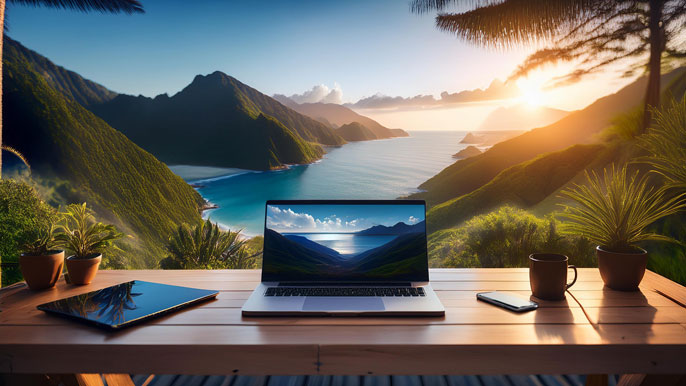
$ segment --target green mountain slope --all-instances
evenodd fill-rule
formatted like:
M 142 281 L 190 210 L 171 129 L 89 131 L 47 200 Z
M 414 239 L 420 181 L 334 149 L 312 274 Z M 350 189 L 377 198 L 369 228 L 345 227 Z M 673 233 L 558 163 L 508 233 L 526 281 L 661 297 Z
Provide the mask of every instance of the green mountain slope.
M 378 139 L 380 138 L 375 135 L 375 133 L 365 126 L 358 122 L 354 122 L 343 125 L 334 131 L 343 138 L 347 141 L 362 141 Z
M 495 145 L 481 155 L 457 161 L 418 187 L 425 191 L 411 196 L 413 198 L 424 198 L 431 206 L 471 192 L 487 183 L 505 169 L 548 152 L 560 150 L 575 144 L 592 142 L 595 135 L 610 125 L 613 118 L 642 102 L 647 79 L 641 78 L 616 93 L 599 99 L 584 109 L 571 113 L 559 121 L 551 125 L 535 129 Z M 662 81 L 665 86 L 686 73 L 686 68 L 681 68 L 663 76 Z
M 606 158 L 612 150 L 600 144 L 593 145 L 576 145 L 564 150 L 542 155 L 532 160 L 521 163 L 505 170 L 499 174 L 488 183 L 467 194 L 432 207 L 427 214 L 427 229 L 431 232 L 456 225 L 474 216 L 488 211 L 500 206 L 508 204 L 518 207 L 529 207 L 538 203 L 554 192 L 587 167 L 592 161 L 598 157 Z
M 388 138 L 409 135 L 401 129 L 390 129 L 385 127 L 376 121 L 368 117 L 359 114 L 347 107 L 332 103 L 297 103 L 283 95 L 275 95 L 274 98 L 283 104 L 302 114 L 306 115 L 327 125 L 337 128 L 353 122 L 357 122 L 373 132 L 376 138 Z
M 200 221 L 199 209 L 204 202 L 200 195 L 159 161 L 75 101 L 68 98 L 49 86 L 43 77 L 34 71 L 15 46 L 5 45 L 4 56 L 3 99 L 3 135 L 5 144 L 15 147 L 24 154 L 32 165 L 33 178 L 67 181 L 69 201 L 84 200 L 95 209 L 100 219 L 112 222 L 132 237 L 126 239 L 128 267 L 154 267 L 162 256 L 162 244 L 179 223 Z
M 160 95 L 153 99 L 141 96 L 135 97 L 121 94 L 107 103 L 91 106 L 91 110 L 136 143 L 167 164 L 180 164 L 242 168 L 264 170 L 288 164 L 308 163 L 320 158 L 323 152 L 320 146 L 310 141 L 331 145 L 341 144 L 345 141 L 329 128 L 286 107 L 253 89 L 220 72 L 216 72 L 207 76 L 197 76 L 192 83 L 174 96 Z
M 117 96 L 117 93 L 109 90 L 103 86 L 89 80 L 85 79 L 75 72 L 67 70 L 60 66 L 57 66 L 45 57 L 25 47 L 17 41 L 5 36 L 4 42 L 5 50 L 12 50 L 16 57 L 31 63 L 33 69 L 43 77 L 51 87 L 84 106 L 106 102 Z

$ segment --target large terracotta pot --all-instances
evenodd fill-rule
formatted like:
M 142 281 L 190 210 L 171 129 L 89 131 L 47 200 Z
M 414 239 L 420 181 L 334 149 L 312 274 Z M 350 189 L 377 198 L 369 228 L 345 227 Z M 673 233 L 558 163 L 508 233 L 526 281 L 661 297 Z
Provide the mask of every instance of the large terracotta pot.
M 64 250 L 54 250 L 45 255 L 41 255 L 21 254 L 19 260 L 20 269 L 25 280 L 29 288 L 33 290 L 39 290 L 53 287 L 61 274 L 64 262 Z
M 66 264 L 71 284 L 81 285 L 90 284 L 96 275 L 102 258 L 102 254 L 94 254 L 85 258 L 78 258 L 75 256 L 71 256 L 66 259 Z
M 621 253 L 606 251 L 599 246 L 595 249 L 598 260 L 598 265 L 601 276 L 606 286 L 614 290 L 627 291 L 637 291 L 640 283 L 645 273 L 648 257 L 648 252 L 638 247 L 639 252 L 633 253 Z

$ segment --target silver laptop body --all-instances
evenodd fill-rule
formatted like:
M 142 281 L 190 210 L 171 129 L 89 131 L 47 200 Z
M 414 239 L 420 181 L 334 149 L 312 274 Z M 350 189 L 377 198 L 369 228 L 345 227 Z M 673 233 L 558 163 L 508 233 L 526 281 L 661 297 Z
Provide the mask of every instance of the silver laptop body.
M 244 316 L 292 316 L 296 315 L 343 316 L 365 315 L 374 316 L 444 316 L 444 308 L 429 283 L 424 200 L 274 200 L 266 203 L 262 280 L 241 309 Z

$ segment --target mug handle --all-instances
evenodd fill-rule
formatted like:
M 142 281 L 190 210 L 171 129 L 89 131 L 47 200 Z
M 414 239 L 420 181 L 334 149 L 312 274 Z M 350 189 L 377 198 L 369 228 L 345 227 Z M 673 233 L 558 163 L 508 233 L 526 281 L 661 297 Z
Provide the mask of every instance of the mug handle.
M 577 267 L 573 265 L 568 265 L 568 269 L 570 269 L 570 268 L 574 270 L 574 278 L 571 283 L 567 284 L 566 285 L 566 289 L 568 289 L 574 285 L 577 279 Z

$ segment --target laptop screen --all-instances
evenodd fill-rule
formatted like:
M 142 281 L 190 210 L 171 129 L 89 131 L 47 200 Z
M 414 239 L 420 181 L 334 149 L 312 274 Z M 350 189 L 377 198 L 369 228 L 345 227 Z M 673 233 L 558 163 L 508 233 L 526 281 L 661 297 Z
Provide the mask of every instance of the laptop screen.
M 428 281 L 428 263 L 425 218 L 425 205 L 423 201 L 398 200 L 394 201 L 267 201 L 266 212 L 262 280 L 266 281 L 343 282 L 387 282 Z

